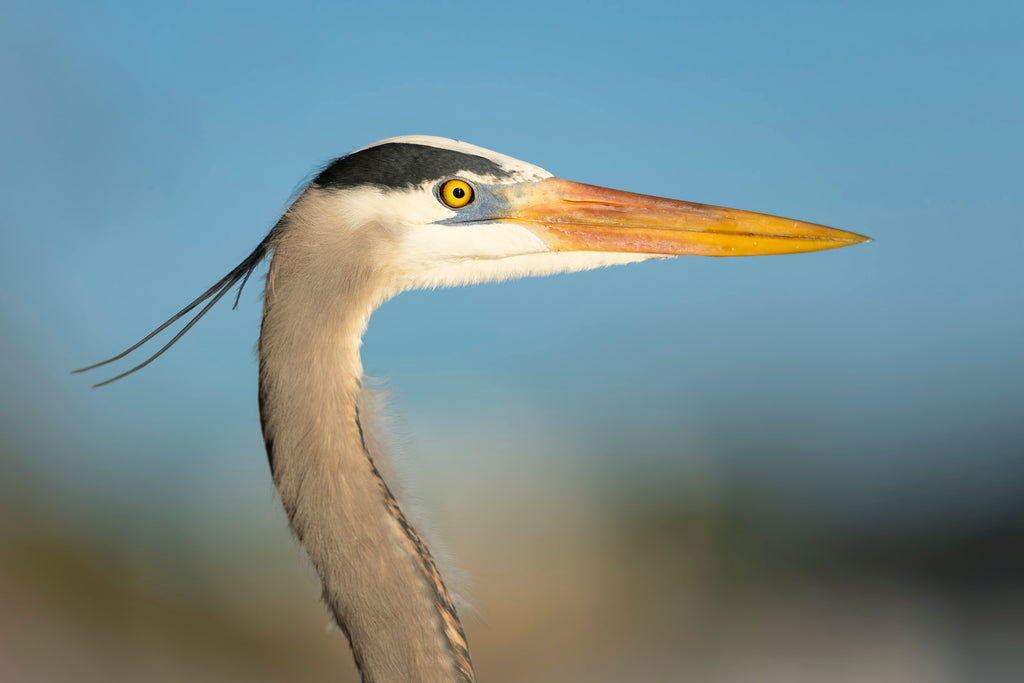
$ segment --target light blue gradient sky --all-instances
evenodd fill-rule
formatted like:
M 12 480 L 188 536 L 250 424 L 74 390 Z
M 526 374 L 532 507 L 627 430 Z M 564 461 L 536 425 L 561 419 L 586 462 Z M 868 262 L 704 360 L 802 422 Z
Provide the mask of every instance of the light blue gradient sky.
M 871 235 L 875 244 L 828 253 L 760 259 L 683 259 L 560 277 L 399 297 L 375 315 L 364 345 L 367 371 L 390 379 L 421 476 L 437 470 L 471 487 L 474 468 L 542 468 L 553 464 L 633 476 L 638 485 L 683 489 L 693 471 L 806 511 L 854 521 L 968 519 L 1019 499 L 1024 483 L 1024 231 L 1022 225 L 1024 174 L 1024 12 L 1017 3 L 626 3 L 423 3 L 223 4 L 51 3 L 5 2 L 0 23 L 0 222 L 5 246 L 0 252 L 0 403 L 6 447 L 20 456 L 4 464 L 8 479 L 97 500 L 176 502 L 181 492 L 211 479 L 269 491 L 256 415 L 254 346 L 259 322 L 259 283 L 253 281 L 236 313 L 220 306 L 154 367 L 100 391 L 66 371 L 108 356 L 141 336 L 238 263 L 272 225 L 300 181 L 322 162 L 384 137 L 417 132 L 456 137 L 537 163 L 562 177 L 629 190 L 799 217 Z M 549 451 L 534 442 L 522 456 L 515 439 L 533 431 L 551 436 Z

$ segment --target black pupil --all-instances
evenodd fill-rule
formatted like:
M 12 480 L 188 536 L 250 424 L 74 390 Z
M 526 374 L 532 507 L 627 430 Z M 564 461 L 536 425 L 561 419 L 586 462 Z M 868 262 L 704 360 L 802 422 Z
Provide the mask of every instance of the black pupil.
M 452 191 L 453 197 L 457 199 L 461 199 L 465 197 L 466 193 L 464 188 L 460 187 L 455 187 Z

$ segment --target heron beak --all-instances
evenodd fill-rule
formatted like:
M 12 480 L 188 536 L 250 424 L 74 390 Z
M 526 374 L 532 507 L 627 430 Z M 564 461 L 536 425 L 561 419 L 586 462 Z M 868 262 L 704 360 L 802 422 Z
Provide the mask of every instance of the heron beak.
M 502 220 L 513 221 L 532 231 L 553 251 L 601 251 L 673 255 L 737 256 L 788 254 L 833 249 L 870 241 L 861 235 L 803 221 L 734 209 L 637 194 L 578 183 L 557 178 L 549 178 L 542 181 L 505 186 L 507 213 L 503 211 Z

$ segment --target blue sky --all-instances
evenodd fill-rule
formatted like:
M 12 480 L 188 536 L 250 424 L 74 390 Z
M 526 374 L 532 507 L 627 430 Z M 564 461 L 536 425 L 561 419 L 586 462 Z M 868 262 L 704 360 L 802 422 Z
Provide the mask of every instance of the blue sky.
M 536 163 L 565 178 L 629 190 L 797 217 L 871 235 L 871 245 L 820 254 L 757 259 L 680 259 L 576 275 L 448 291 L 405 294 L 384 306 L 371 321 L 363 355 L 368 372 L 389 380 L 421 476 L 472 477 L 458 442 L 492 468 L 539 467 L 551 459 L 681 490 L 697 468 L 726 484 L 859 521 L 897 513 L 910 519 L 979 514 L 1019 498 L 1024 482 L 1024 321 L 1022 194 L 1024 183 L 1024 93 L 1020 84 L 1024 12 L 1014 3 L 727 3 L 355 4 L 51 3 L 5 2 L 0 27 L 0 231 L 0 311 L 6 331 L 0 344 L 0 398 L 11 473 L 92 499 L 173 500 L 173 488 L 210 477 L 267 487 L 254 395 L 260 288 L 254 281 L 237 311 L 216 310 L 175 349 L 141 374 L 96 392 L 66 371 L 108 356 L 138 338 L 233 267 L 261 239 L 304 178 L 322 162 L 384 137 L 415 132 L 456 137 Z M 551 436 L 530 441 L 529 453 L 515 447 L 524 432 Z

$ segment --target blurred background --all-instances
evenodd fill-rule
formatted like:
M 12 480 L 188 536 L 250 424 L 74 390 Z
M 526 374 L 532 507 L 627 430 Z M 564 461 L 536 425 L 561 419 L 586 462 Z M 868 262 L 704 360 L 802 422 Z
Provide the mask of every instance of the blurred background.
M 316 579 L 275 497 L 258 431 L 255 351 L 261 286 L 254 280 L 235 312 L 221 304 L 170 352 L 140 374 L 101 389 L 68 371 L 110 356 L 152 329 L 248 255 L 318 165 L 381 138 L 418 132 L 459 138 L 539 164 L 562 177 L 617 188 L 797 217 L 871 235 L 875 243 L 832 252 L 758 259 L 690 258 L 466 289 L 404 294 L 377 311 L 365 340 L 364 366 L 389 387 L 398 470 L 466 579 L 460 582 L 477 607 L 464 619 L 481 681 L 810 681 L 992 682 L 1024 680 L 1024 308 L 1022 193 L 1024 182 L 1024 12 L 1019 3 L 350 3 L 34 2 L 2 0 L 0 12 L 0 681 L 356 681 L 348 645 L 328 624 Z

